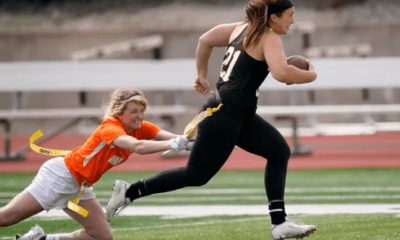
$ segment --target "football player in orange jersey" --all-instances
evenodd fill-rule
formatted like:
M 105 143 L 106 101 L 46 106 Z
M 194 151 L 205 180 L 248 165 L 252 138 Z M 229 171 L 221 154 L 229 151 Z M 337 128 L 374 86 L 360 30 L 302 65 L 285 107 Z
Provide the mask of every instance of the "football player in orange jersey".
M 33 181 L 24 191 L 19 194 L 8 204 L 0 209 L 0 227 L 6 227 L 17 223 L 44 210 L 48 211 L 54 208 L 63 209 L 69 216 L 80 224 L 84 228 L 73 233 L 55 234 L 45 234 L 41 227 L 35 226 L 25 235 L 17 235 L 14 239 L 23 240 L 27 239 L 34 240 L 52 240 L 83 239 L 88 240 L 101 239 L 105 240 L 113 239 L 113 234 L 103 211 L 93 192 L 92 185 L 97 182 L 104 173 L 114 166 L 121 164 L 128 159 L 131 153 L 148 154 L 169 150 L 180 151 L 184 149 L 190 149 L 192 143 L 184 135 L 177 135 L 159 128 L 150 122 L 144 121 L 144 117 L 147 106 L 147 102 L 142 92 L 135 89 L 126 88 L 113 91 L 104 119 L 101 124 L 92 134 L 84 144 L 76 148 L 70 153 L 64 157 L 55 157 L 43 164 Z M 69 205 L 70 200 L 79 197 L 78 207 L 89 212 L 86 217 Z

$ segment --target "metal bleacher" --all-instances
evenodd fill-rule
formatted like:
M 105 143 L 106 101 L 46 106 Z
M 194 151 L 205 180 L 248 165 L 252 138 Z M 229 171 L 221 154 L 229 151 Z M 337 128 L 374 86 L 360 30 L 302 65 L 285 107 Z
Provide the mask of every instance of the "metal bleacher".
M 196 73 L 194 59 L 177 59 L 173 60 L 159 60 L 107 61 L 84 61 L 74 62 L 70 61 L 48 62 L 12 62 L 0 64 L 0 73 L 2 77 L 2 83 L 0 87 L 0 93 L 12 93 L 15 102 L 12 109 L 0 110 L 0 121 L 5 127 L 5 142 L 3 159 L 16 159 L 23 158 L 25 151 L 14 154 L 10 153 L 10 144 L 11 126 L 13 122 L 30 119 L 68 119 L 72 121 L 55 130 L 49 137 L 60 133 L 73 126 L 83 119 L 101 120 L 105 111 L 99 106 L 95 108 L 82 107 L 76 108 L 42 109 L 24 109 L 22 102 L 24 94 L 31 92 L 78 92 L 111 91 L 124 87 L 132 87 L 143 91 L 148 90 L 160 90 L 173 93 L 175 102 L 171 105 L 151 105 L 145 115 L 149 116 L 177 118 L 185 114 L 194 114 L 195 110 L 182 104 L 182 91 L 193 88 L 192 81 Z

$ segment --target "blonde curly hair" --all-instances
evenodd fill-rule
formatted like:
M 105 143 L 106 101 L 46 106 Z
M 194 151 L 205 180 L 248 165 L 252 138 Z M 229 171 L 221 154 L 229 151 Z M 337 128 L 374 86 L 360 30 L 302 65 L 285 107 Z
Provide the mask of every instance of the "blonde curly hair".
M 105 114 L 104 119 L 115 117 L 119 114 L 122 114 L 125 110 L 127 106 L 128 103 L 133 102 L 143 105 L 147 110 L 147 102 L 142 91 L 132 88 L 121 88 L 111 93 L 110 98 L 110 102 L 105 106 L 106 110 Z

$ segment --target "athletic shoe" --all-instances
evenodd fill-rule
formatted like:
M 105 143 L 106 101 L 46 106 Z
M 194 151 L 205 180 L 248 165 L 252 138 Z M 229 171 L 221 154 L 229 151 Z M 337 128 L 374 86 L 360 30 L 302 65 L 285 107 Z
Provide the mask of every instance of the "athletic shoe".
M 131 202 L 130 198 L 126 198 L 125 194 L 127 190 L 130 186 L 130 184 L 124 181 L 120 180 L 116 180 L 114 184 L 113 193 L 111 198 L 107 206 L 106 211 L 106 215 L 107 221 L 109 221 L 115 216 L 119 215 L 122 211 L 124 209 L 128 206 Z
M 302 239 L 304 237 L 308 236 L 316 230 L 316 227 L 313 225 L 306 225 L 298 223 L 292 220 L 286 220 L 286 221 L 278 225 L 271 224 L 271 230 L 272 238 L 275 240 L 281 240 L 289 238 L 298 238 Z
M 23 235 L 18 235 L 13 239 L 16 240 L 38 240 L 43 237 L 45 236 L 45 234 L 43 230 L 40 226 L 36 225 L 37 226 L 32 227 L 30 231 L 27 233 Z

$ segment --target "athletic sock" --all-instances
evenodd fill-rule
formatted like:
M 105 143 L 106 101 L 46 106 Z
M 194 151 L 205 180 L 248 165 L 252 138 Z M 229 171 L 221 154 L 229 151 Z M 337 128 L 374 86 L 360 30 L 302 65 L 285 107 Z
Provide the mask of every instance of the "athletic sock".
M 126 192 L 126 197 L 131 199 L 130 200 L 132 201 L 141 197 L 143 197 L 149 195 L 149 194 L 145 185 L 145 179 L 143 179 L 131 185 Z
M 271 219 L 272 224 L 277 225 L 282 223 L 286 221 L 286 214 L 283 200 L 278 202 L 271 202 L 269 203 L 269 207 Z
M 60 235 L 58 234 L 50 234 L 44 239 L 47 240 L 60 240 Z

